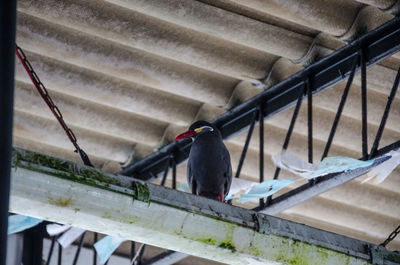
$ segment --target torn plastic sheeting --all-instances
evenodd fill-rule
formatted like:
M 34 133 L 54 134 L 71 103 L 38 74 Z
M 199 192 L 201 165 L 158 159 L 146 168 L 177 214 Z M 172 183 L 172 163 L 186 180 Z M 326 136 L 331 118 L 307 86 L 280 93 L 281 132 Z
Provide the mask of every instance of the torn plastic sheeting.
M 247 193 L 251 188 L 260 183 L 245 180 L 237 178 L 233 178 L 230 188 L 229 193 L 225 199 L 225 200 L 229 200 L 234 198 L 234 195 L 240 192 L 242 192 Z M 178 190 L 190 193 L 190 189 L 187 183 L 179 183 Z
M 233 178 L 230 188 L 229 193 L 225 199 L 226 200 L 230 200 L 234 198 L 234 194 L 235 195 L 241 192 L 246 193 L 250 191 L 252 187 L 253 187 L 259 184 L 260 183 L 245 180 L 237 178 Z
M 101 264 L 102 264 L 106 263 L 109 258 L 110 258 L 112 254 L 120 245 L 122 243 L 127 240 L 118 237 L 106 236 L 94 244 L 94 247 L 100 259 Z
M 72 227 L 66 232 L 57 240 L 59 243 L 63 248 L 67 248 L 69 246 L 80 236 L 85 232 L 85 230 L 80 228 L 74 227 Z
M 338 157 L 328 157 L 322 160 L 322 162 L 317 166 L 306 162 L 294 155 L 287 152 L 282 152 L 272 158 L 274 163 L 279 167 L 283 169 L 287 170 L 303 178 L 310 179 L 334 173 L 345 172 L 349 170 L 353 170 L 358 168 L 367 167 L 373 164 L 374 159 L 366 161 L 358 160 L 353 158 L 337 156 Z
M 383 182 L 400 163 L 400 149 L 396 150 L 394 150 L 389 152 L 386 156 L 391 156 L 390 158 L 374 168 L 367 174 L 368 178 L 367 178 L 361 183 L 364 183 L 370 180 L 375 184 L 379 184 Z
M 349 170 L 353 170 L 359 168 L 367 167 L 373 164 L 374 163 L 374 159 L 369 160 L 365 161 L 359 160 L 353 158 L 345 157 L 337 156 L 339 157 L 328 157 L 322 160 L 320 164 L 318 165 L 318 169 L 315 171 L 308 177 L 309 179 L 330 174 L 332 173 L 345 172 Z
M 51 236 L 55 236 L 60 234 L 71 228 L 71 226 L 69 225 L 50 224 L 49 224 L 46 227 L 47 233 Z
M 21 215 L 13 215 L 8 217 L 8 235 L 24 231 L 25 230 L 33 227 L 37 225 L 43 221 L 43 220 L 27 216 Z
M 188 184 L 184 183 L 179 183 L 178 190 L 185 192 L 189 192 L 188 193 L 190 192 L 190 188 L 189 188 Z
M 253 187 L 259 184 L 260 183 L 245 180 L 237 178 L 234 178 L 232 181 L 230 189 L 228 196 L 235 194 L 236 194 L 242 191 L 246 193 L 247 192 Z
M 281 168 L 291 172 L 296 175 L 306 178 L 308 178 L 309 174 L 317 170 L 318 166 L 315 165 L 304 161 L 300 158 L 288 152 L 284 151 L 272 157 L 272 159 L 275 165 Z
M 237 201 L 240 203 L 245 203 L 252 200 L 264 198 L 272 195 L 282 189 L 286 187 L 295 182 L 295 180 L 269 180 L 264 182 L 263 182 L 252 187 L 250 191 L 246 194 L 242 194 L 240 199 Z

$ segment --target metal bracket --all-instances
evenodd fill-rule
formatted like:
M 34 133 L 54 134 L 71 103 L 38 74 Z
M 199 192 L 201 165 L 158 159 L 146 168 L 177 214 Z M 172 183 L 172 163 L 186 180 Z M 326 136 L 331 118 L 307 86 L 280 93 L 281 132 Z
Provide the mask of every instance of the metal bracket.
M 384 249 L 384 248 L 380 246 L 374 246 L 376 245 L 372 246 L 371 246 L 370 250 L 371 258 L 371 263 L 375 265 L 383 265 L 384 263 L 384 257 L 382 249 Z
M 400 253 L 396 251 L 391 252 L 386 249 L 385 247 L 378 245 L 379 246 L 374 245 L 370 245 L 370 254 L 371 264 L 376 265 L 400 265 Z
M 271 226 L 271 225 L 268 219 L 265 218 L 265 215 L 256 213 L 253 216 L 255 223 L 255 230 L 260 233 L 265 234 L 271 234 L 272 231 Z

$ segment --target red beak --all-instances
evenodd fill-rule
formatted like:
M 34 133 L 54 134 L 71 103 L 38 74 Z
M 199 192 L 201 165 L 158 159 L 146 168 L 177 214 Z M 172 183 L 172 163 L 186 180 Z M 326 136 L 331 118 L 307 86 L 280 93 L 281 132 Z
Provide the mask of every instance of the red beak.
M 176 141 L 188 138 L 194 137 L 196 134 L 197 133 L 193 130 L 189 130 L 179 135 L 175 138 L 175 142 Z

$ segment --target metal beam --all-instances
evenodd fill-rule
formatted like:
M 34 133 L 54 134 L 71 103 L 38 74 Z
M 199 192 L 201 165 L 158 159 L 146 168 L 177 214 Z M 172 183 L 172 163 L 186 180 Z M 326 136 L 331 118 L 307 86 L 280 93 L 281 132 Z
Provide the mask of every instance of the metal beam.
M 261 106 L 266 119 L 270 118 L 278 113 L 287 109 L 295 104 L 299 94 L 303 89 L 305 80 L 310 80 L 310 85 L 312 88 L 312 94 L 314 95 L 344 80 L 350 74 L 354 61 L 362 48 L 365 53 L 366 66 L 369 67 L 379 62 L 400 50 L 400 17 L 397 17 L 378 28 L 368 33 L 339 50 L 311 65 L 302 71 L 296 74 L 256 96 L 244 103 L 234 108 L 212 122 L 220 129 L 224 139 L 225 139 L 245 129 L 249 126 L 255 111 Z M 176 163 L 182 163 L 187 157 L 192 142 L 189 140 L 181 143 L 174 142 L 166 146 L 159 151 L 152 154 L 122 171 L 121 174 L 132 176 L 139 179 L 146 180 L 159 175 L 167 167 L 170 154 L 174 154 Z M 355 71 L 360 71 L 359 65 Z
M 45 224 L 42 223 L 37 226 L 25 231 L 24 234 L 23 243 L 22 264 L 39 265 L 43 264 L 42 263 L 43 241 L 46 232 L 45 228 Z
M 188 254 L 231 264 L 265 264 L 288 263 L 309 264 L 370 264 L 372 249 L 384 258 L 386 263 L 400 262 L 399 254 L 372 244 L 259 213 L 149 183 L 140 182 L 126 176 L 105 174 L 98 170 L 81 165 L 15 148 L 13 156 L 12 185 L 10 211 L 60 223 L 65 223 L 88 230 L 116 236 Z
M 8 215 L 10 184 L 11 147 L 12 143 L 13 106 L 14 82 L 14 61 L 16 18 L 16 0 L 8 0 L 6 1 L 0 1 L 0 83 L 1 87 L 0 106 L 0 187 L 0 265 L 6 264 Z

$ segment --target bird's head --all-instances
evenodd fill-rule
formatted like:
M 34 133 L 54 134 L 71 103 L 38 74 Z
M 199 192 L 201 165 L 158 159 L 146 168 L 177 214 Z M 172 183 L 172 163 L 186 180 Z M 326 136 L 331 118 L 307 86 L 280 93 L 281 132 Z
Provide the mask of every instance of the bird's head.
M 185 132 L 179 135 L 175 138 L 175 141 L 181 140 L 189 138 L 195 138 L 196 136 L 210 132 L 220 135 L 219 129 L 215 127 L 215 126 L 208 122 L 199 120 L 201 121 L 197 121 L 190 126 L 188 131 Z

